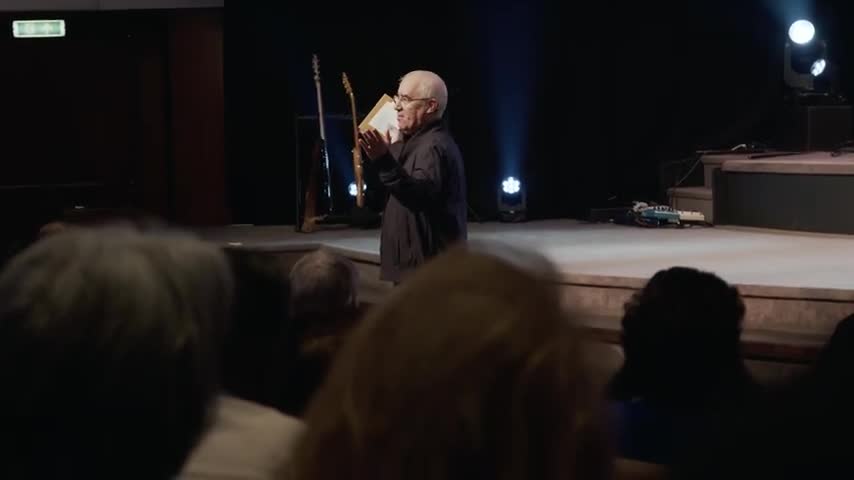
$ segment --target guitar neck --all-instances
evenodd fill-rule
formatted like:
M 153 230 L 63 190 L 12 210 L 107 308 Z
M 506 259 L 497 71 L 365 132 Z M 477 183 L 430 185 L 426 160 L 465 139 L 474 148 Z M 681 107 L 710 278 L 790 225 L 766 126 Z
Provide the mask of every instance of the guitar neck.
M 350 96 L 350 104 L 352 115 L 352 124 L 354 140 L 354 145 L 358 146 L 359 133 L 357 119 L 355 103 L 354 97 Z
M 317 152 L 320 158 L 316 158 L 312 163 L 311 184 L 313 188 L 322 189 L 322 198 L 312 198 L 311 201 L 318 201 L 320 205 L 319 209 L 325 214 L 333 212 L 333 203 L 331 191 L 331 175 L 326 140 L 324 114 L 319 63 L 317 55 L 313 55 L 312 62 L 316 90 L 318 113 L 318 120 L 320 135 Z
M 352 118 L 354 144 L 353 151 L 353 165 L 356 188 L 356 203 L 358 207 L 364 207 L 364 191 L 363 193 L 364 183 L 362 174 L 361 153 L 359 145 L 359 135 L 355 102 L 354 94 L 350 93 L 350 103 Z
M 321 85 L 319 80 L 315 81 L 317 101 L 318 111 L 318 120 L 319 124 L 320 136 L 321 139 L 325 144 L 326 140 L 325 129 L 324 112 L 322 96 Z

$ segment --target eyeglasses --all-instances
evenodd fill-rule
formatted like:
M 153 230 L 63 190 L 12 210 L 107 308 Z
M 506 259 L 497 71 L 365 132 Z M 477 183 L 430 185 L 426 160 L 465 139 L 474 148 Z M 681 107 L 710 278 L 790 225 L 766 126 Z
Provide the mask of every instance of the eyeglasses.
M 409 97 L 405 95 L 394 95 L 393 99 L 396 106 L 397 105 L 404 106 L 410 103 L 415 101 L 428 100 L 432 100 L 432 97 L 414 98 Z

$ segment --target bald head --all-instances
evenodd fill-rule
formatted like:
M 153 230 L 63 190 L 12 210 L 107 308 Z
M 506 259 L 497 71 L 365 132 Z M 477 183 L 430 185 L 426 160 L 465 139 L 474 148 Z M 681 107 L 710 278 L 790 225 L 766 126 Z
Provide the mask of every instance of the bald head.
M 447 88 L 442 78 L 438 75 L 430 71 L 422 70 L 417 70 L 408 73 L 401 78 L 400 85 L 400 90 L 412 92 L 416 97 L 412 98 L 434 98 L 437 104 L 435 113 L 438 118 L 442 117 L 447 106 L 448 98 Z

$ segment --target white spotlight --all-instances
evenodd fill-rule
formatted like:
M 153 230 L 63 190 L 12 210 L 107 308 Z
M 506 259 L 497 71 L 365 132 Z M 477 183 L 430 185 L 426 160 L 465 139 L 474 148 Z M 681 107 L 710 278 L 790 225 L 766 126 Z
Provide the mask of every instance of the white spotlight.
M 526 207 L 526 194 L 521 181 L 511 176 L 504 179 L 498 192 L 498 206 L 499 220 L 503 222 L 518 222 L 525 221 L 527 216 Z
M 502 190 L 504 193 L 512 195 L 518 193 L 521 189 L 521 184 L 518 180 L 511 176 L 502 181 Z
M 825 59 L 818 59 L 811 65 L 810 72 L 814 77 L 820 76 L 825 70 L 827 63 Z
M 350 196 L 355 197 L 357 196 L 357 187 L 355 182 L 351 182 L 348 187 L 348 192 Z M 366 183 L 363 182 L 362 189 L 363 192 L 365 192 L 367 187 Z
M 812 41 L 815 35 L 815 28 L 813 24 L 807 20 L 802 19 L 794 22 L 790 27 L 788 32 L 791 40 L 795 43 L 800 45 L 804 45 Z

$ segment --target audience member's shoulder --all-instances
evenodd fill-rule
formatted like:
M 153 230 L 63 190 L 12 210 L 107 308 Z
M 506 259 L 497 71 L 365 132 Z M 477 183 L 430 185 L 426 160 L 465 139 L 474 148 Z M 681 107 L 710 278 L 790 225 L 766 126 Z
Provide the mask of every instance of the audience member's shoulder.
M 269 479 L 276 478 L 283 472 L 291 458 L 296 442 L 303 430 L 303 421 L 287 416 L 271 408 L 231 396 L 222 396 L 219 400 L 216 415 L 210 428 L 198 445 L 186 465 L 181 477 L 186 479 L 217 478 Z
M 285 415 L 277 410 L 260 404 L 229 395 L 225 395 L 220 398 L 218 409 L 220 418 L 229 424 L 235 426 L 256 427 L 266 429 L 275 430 L 280 433 L 287 435 L 294 431 L 298 432 L 302 426 L 301 420 Z

